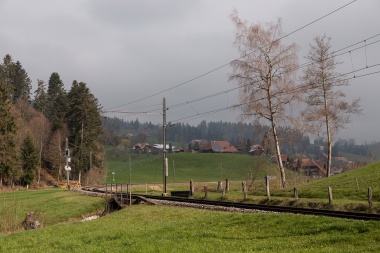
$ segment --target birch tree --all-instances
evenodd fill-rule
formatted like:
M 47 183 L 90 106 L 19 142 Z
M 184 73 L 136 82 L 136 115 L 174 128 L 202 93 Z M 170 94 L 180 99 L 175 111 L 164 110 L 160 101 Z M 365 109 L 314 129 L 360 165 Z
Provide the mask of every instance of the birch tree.
M 347 102 L 345 98 L 345 93 L 338 88 L 348 86 L 348 81 L 342 78 L 340 74 L 336 72 L 336 68 L 341 63 L 336 58 L 331 48 L 331 38 L 324 35 L 315 37 L 306 58 L 311 63 L 304 69 L 302 78 L 303 86 L 307 88 L 305 99 L 307 107 L 301 114 L 305 125 L 309 132 L 327 140 L 327 148 L 328 150 L 326 168 L 326 176 L 329 177 L 331 173 L 332 147 L 333 136 L 348 123 L 350 122 L 350 114 L 360 114 L 359 99 L 355 99 L 351 102 Z
M 278 133 L 277 128 L 282 121 L 286 119 L 286 107 L 299 96 L 296 92 L 295 74 L 298 64 L 298 59 L 297 54 L 298 48 L 295 43 L 288 45 L 283 44 L 281 39 L 283 36 L 281 18 L 275 23 L 259 24 L 249 24 L 239 18 L 236 9 L 231 15 L 231 19 L 235 27 L 235 45 L 240 55 L 240 59 L 232 61 L 231 64 L 233 71 L 230 75 L 230 80 L 237 82 L 240 88 L 239 92 L 240 106 L 244 119 L 252 118 L 256 120 L 264 120 L 269 122 L 275 146 L 275 153 L 281 177 L 282 188 L 286 186 L 285 173 L 281 158 Z

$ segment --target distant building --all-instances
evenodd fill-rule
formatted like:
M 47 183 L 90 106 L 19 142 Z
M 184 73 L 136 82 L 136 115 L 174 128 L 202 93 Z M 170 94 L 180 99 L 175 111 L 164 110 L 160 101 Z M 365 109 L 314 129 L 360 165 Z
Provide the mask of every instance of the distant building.
M 193 140 L 189 145 L 192 151 L 192 152 L 207 153 L 238 153 L 239 151 L 231 144 L 227 141 L 211 141 L 197 140 Z
M 262 146 L 258 144 L 254 144 L 256 145 L 252 145 L 250 150 L 249 153 L 256 156 L 260 156 L 264 154 L 264 150 Z
M 138 143 L 133 146 L 133 148 L 132 148 L 135 153 L 150 153 L 152 148 L 149 143 L 143 142 L 145 143 Z

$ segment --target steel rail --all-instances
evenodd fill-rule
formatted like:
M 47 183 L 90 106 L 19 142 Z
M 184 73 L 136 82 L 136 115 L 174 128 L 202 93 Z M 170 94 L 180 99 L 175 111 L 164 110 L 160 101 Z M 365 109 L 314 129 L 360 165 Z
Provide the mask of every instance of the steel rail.
M 338 211 L 322 209 L 300 208 L 296 207 L 280 206 L 271 205 L 253 204 L 237 202 L 216 201 L 203 199 L 198 199 L 175 197 L 169 197 L 146 195 L 135 195 L 135 197 L 142 196 L 148 199 L 153 199 L 171 201 L 175 201 L 179 202 L 188 203 L 210 205 L 228 207 L 265 211 L 271 212 L 286 213 L 290 213 L 308 215 L 327 216 L 331 217 L 351 219 L 362 220 L 380 220 L 380 214 L 365 213 L 361 213 L 344 211 Z
M 218 201 L 203 199 L 185 198 L 181 197 L 165 196 L 160 196 L 137 194 L 131 194 L 134 199 L 141 197 L 141 198 L 178 202 L 195 204 L 199 204 L 217 206 L 236 208 L 244 209 L 265 211 L 270 212 L 285 213 L 289 213 L 307 215 L 326 216 L 330 217 L 350 219 L 361 220 L 380 220 L 380 215 L 371 213 L 360 213 L 356 212 L 340 211 L 321 209 L 304 208 L 283 206 L 256 204 L 237 202 Z M 97 187 L 83 187 L 82 190 L 101 193 L 100 192 L 106 193 L 105 188 Z M 120 193 L 108 193 L 111 195 L 120 195 Z

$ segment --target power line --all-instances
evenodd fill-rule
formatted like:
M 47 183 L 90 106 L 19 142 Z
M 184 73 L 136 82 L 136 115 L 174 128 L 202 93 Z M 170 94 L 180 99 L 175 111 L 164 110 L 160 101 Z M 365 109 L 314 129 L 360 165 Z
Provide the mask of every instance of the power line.
M 132 101 L 121 105 L 108 108 L 108 109 L 112 109 L 117 108 L 138 102 L 142 101 L 155 96 L 184 85 L 201 78 L 212 73 L 229 65 L 232 61 L 239 60 L 259 50 L 255 50 L 231 61 L 204 73 L 184 82 L 183 82 L 171 87 L 148 96 Z M 313 24 L 325 18 L 346 7 L 352 4 L 358 0 L 354 0 L 332 11 L 313 21 L 287 34 L 272 42 L 267 44 L 264 48 L 269 46 L 274 43 L 279 41 Z
M 170 109 L 190 104 L 191 103 L 197 102 L 217 96 L 242 88 L 242 87 L 250 85 L 251 84 L 247 84 L 247 85 L 237 87 L 222 91 L 202 97 L 176 104 L 169 106 Z M 364 42 L 365 41 L 373 38 L 379 36 L 380 34 L 375 35 L 368 38 L 363 41 L 363 40 L 360 41 L 345 47 L 336 51 L 332 53 L 331 57 L 327 58 L 328 59 L 346 54 L 360 49 L 367 46 L 380 42 L 380 40 L 367 44 L 363 46 L 357 47 L 348 51 L 335 55 L 333 54 L 335 53 L 354 46 Z M 302 64 L 295 68 L 288 71 L 294 71 L 308 66 L 315 62 L 311 61 L 310 61 Z M 281 74 L 276 74 L 277 76 Z
M 245 103 L 237 104 L 230 106 L 213 110 L 181 118 L 174 120 L 173 121 L 173 122 L 177 122 L 185 120 L 187 120 L 182 123 L 187 122 L 212 114 L 231 109 L 243 106 L 247 104 L 258 102 L 262 100 L 266 100 L 266 98 L 261 98 Z M 341 81 L 346 81 L 363 77 L 380 73 L 380 69 L 379 71 L 375 71 L 370 73 L 359 75 L 352 77 L 340 80 Z M 298 87 L 291 91 L 286 92 L 285 94 L 288 93 L 293 93 L 297 92 L 306 87 L 307 86 L 300 86 L 302 87 Z M 355 71 L 355 72 L 374 67 L 380 65 L 380 63 L 374 65 L 363 68 Z M 349 72 L 341 75 L 332 77 L 331 79 L 332 79 L 346 75 L 353 73 L 353 71 Z

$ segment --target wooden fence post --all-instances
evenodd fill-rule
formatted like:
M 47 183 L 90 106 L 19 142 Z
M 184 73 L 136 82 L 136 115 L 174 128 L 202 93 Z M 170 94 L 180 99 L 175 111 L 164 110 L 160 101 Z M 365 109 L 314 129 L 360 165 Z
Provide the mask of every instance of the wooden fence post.
M 244 181 L 242 182 L 243 196 L 243 201 L 246 201 L 247 197 L 247 191 L 246 182 Z
M 207 186 L 205 184 L 204 189 L 204 194 L 205 192 L 204 198 L 207 198 Z
M 373 206 L 372 191 L 371 187 L 369 187 L 368 190 L 368 199 L 369 207 L 372 208 Z
M 298 191 L 296 187 L 294 187 L 294 196 L 295 200 L 298 200 Z
M 226 197 L 225 196 L 226 190 L 224 187 L 222 190 L 222 198 Z
M 332 189 L 329 185 L 328 189 L 329 199 L 329 204 L 332 204 L 333 197 L 332 194 Z
M 230 190 L 230 184 L 229 179 L 226 179 L 226 187 L 225 185 L 226 191 L 228 191 Z
M 222 181 L 218 181 L 217 190 L 219 191 L 223 190 L 223 185 Z
M 359 189 L 358 178 L 356 176 L 356 181 L 357 191 L 359 191 Z
M 123 186 L 122 182 L 120 186 L 121 197 L 121 201 L 123 204 Z
M 191 178 L 190 183 L 190 196 L 194 196 L 194 190 L 193 181 Z
M 264 177 L 265 181 L 266 189 L 267 199 L 270 200 L 270 194 L 269 181 L 268 176 L 266 176 Z

